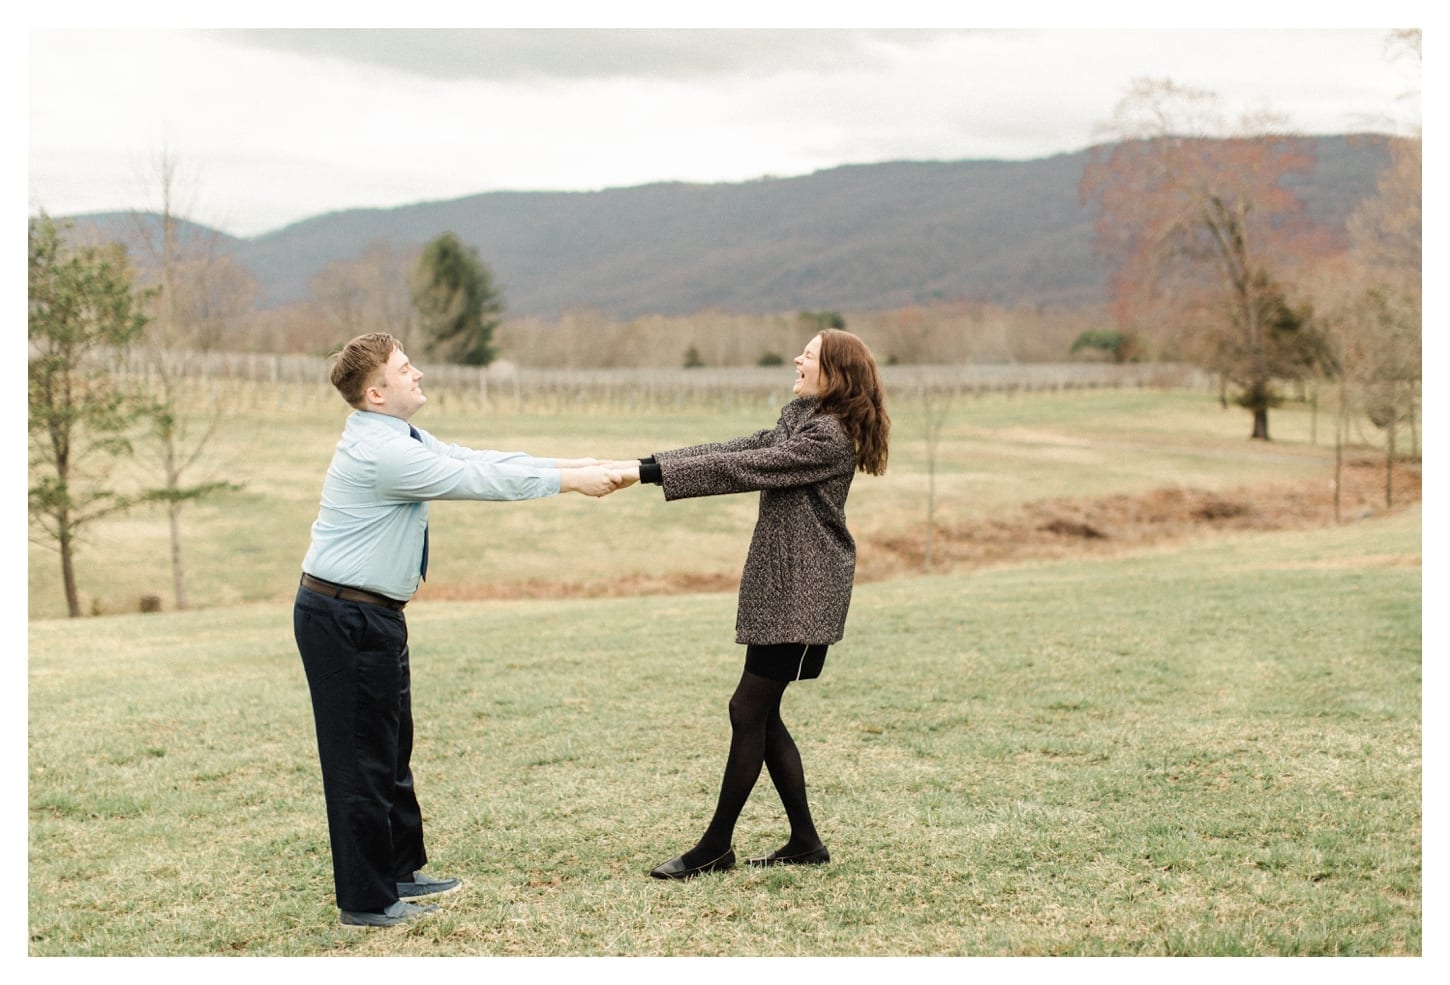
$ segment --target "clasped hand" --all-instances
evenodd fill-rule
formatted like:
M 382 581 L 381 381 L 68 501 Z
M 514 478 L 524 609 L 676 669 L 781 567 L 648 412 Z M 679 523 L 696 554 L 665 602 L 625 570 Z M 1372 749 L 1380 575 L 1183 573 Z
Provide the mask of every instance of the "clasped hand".
M 564 466 L 565 478 L 561 483 L 562 491 L 576 491 L 592 497 L 599 498 L 639 482 L 639 462 L 631 460 L 580 459 L 560 464 Z

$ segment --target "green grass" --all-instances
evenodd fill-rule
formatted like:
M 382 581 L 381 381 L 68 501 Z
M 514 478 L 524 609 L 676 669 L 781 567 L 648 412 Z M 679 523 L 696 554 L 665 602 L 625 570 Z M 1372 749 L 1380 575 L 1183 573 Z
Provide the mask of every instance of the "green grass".
M 1332 475 L 1332 449 L 1323 443 L 1329 424 L 1321 412 L 1316 445 L 1309 410 L 1293 404 L 1271 415 L 1274 443 L 1250 442 L 1247 414 L 1219 408 L 1210 393 L 1123 390 L 959 397 L 949 412 L 936 463 L 937 521 L 990 517 L 1025 501 L 1056 496 L 1091 496 L 1185 485 L 1212 490 L 1288 478 Z M 596 590 L 621 577 L 694 573 L 723 577 L 737 576 L 756 506 L 753 497 L 725 497 L 665 504 L 657 489 L 633 488 L 599 502 L 575 496 L 518 504 L 435 503 L 429 591 L 474 592 L 561 581 Z M 225 477 L 246 487 L 186 509 L 182 528 L 189 602 L 197 608 L 287 600 L 295 586 L 323 478 L 346 409 L 339 401 L 259 388 L 208 448 L 206 478 Z M 777 407 L 688 408 L 672 414 L 591 414 L 584 409 L 558 414 L 487 416 L 454 400 L 427 407 L 418 422 L 446 440 L 477 447 L 524 450 L 543 455 L 630 457 L 669 447 L 729 437 L 773 425 Z M 166 610 L 175 608 L 166 519 L 158 509 L 144 509 L 93 527 L 76 560 L 84 611 L 107 614 L 138 611 L 141 596 L 159 595 Z M 859 536 L 923 533 L 929 474 L 920 408 L 906 398 L 891 404 L 894 424 L 890 466 L 884 478 L 859 477 L 851 493 L 850 520 Z M 57 554 L 34 544 L 29 548 L 29 616 L 43 620 L 65 615 Z
M 409 608 L 419 740 L 414 764 L 428 825 L 433 870 L 467 880 L 430 919 L 403 930 L 356 934 L 337 925 L 308 698 L 283 600 L 184 613 L 31 621 L 29 645 L 29 954 L 34 955 L 980 955 L 1420 955 L 1422 948 L 1421 524 L 1418 508 L 1313 533 L 1243 535 L 1110 560 L 1046 564 L 858 586 L 845 641 L 833 649 L 822 680 L 790 689 L 785 713 L 801 746 L 818 823 L 835 859 L 821 869 L 739 870 L 675 884 L 648 879 L 647 869 L 690 845 L 709 817 L 729 735 L 724 705 L 740 669 L 730 594 L 483 603 L 422 601 Z M 764 777 L 736 830 L 737 852 L 763 853 L 784 841 L 784 817 Z M 600 530 L 614 553 L 655 555 L 654 545 Z M 660 422 L 659 432 L 701 430 L 703 422 Z M 1002 426 L 1010 407 L 961 431 Z M 617 510 L 630 493 L 579 510 Z

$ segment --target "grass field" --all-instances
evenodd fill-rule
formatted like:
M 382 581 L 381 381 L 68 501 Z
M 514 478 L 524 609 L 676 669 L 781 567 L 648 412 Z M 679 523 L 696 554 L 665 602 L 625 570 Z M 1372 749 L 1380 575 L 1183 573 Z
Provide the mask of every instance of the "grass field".
M 1333 459 L 1328 415 L 1291 404 L 1271 415 L 1274 443 L 1249 442 L 1250 417 L 1240 410 L 1220 410 L 1211 394 L 1177 391 L 1109 390 L 959 398 L 949 410 L 935 466 L 938 522 L 994 517 L 1006 508 L 1042 497 L 1099 495 L 1171 487 L 1221 488 L 1312 477 L 1328 485 Z M 755 511 L 754 497 L 729 497 L 665 504 L 657 489 L 639 486 L 597 502 L 576 496 L 516 504 L 435 503 L 429 581 L 421 596 L 473 597 L 553 583 L 596 591 L 624 577 L 737 576 Z M 205 455 L 207 470 L 191 478 L 225 477 L 245 487 L 185 510 L 183 532 L 189 601 L 196 608 L 290 599 L 316 511 L 318 494 L 346 409 L 339 400 L 295 402 L 283 393 L 239 408 Z M 444 399 L 420 413 L 418 423 L 444 439 L 475 447 L 523 450 L 542 455 L 623 457 L 742 434 L 773 425 L 778 408 L 688 408 L 672 415 L 552 414 L 485 417 Z M 174 609 L 166 519 L 158 509 L 145 509 L 92 527 L 76 561 L 84 610 L 104 614 L 138 611 L 141 596 L 158 596 L 165 610 Z M 890 467 L 884 478 L 858 477 L 849 504 L 850 521 L 860 540 L 890 535 L 924 539 L 929 475 L 921 408 L 906 400 L 891 405 L 894 425 Z M 29 616 L 44 619 L 65 615 L 57 554 L 34 544 L 29 548 Z
M 1050 563 L 863 585 L 822 680 L 790 689 L 785 712 L 801 745 L 818 823 L 835 860 L 821 869 L 733 871 L 675 884 L 648 879 L 647 869 L 688 846 L 709 817 L 728 736 L 724 705 L 739 671 L 730 594 L 488 602 L 420 601 L 409 609 L 420 737 L 414 765 L 428 822 L 433 870 L 467 880 L 430 918 L 402 931 L 356 933 L 337 925 L 307 690 L 290 635 L 290 605 L 280 599 L 186 613 L 32 620 L 29 629 L 29 954 L 37 955 L 964 956 L 1073 955 L 1421 955 L 1422 937 L 1421 523 L 1417 508 L 1319 531 L 1241 535 L 1111 559 Z M 762 853 L 784 840 L 784 817 L 764 778 L 737 828 L 737 852 Z M 319 426 L 300 443 L 322 456 L 329 439 Z M 289 500 L 305 501 L 316 478 L 297 480 Z M 299 533 L 275 563 L 296 563 Z M 581 513 L 618 504 L 579 502 Z
M 277 393 L 248 402 L 209 449 L 210 469 L 246 486 L 188 511 L 184 521 L 192 611 L 173 612 L 164 517 L 145 510 L 95 528 L 79 559 L 81 591 L 94 618 L 65 620 L 55 554 L 31 545 L 28 564 L 28 955 L 907 956 L 1134 955 L 1421 955 L 1423 948 L 1421 509 L 1416 505 L 1325 528 L 1169 541 L 1110 558 L 1088 556 L 859 584 L 847 630 L 821 681 L 790 689 L 786 711 L 805 758 L 818 823 L 835 861 L 812 871 L 740 870 L 677 884 L 647 879 L 647 869 L 689 846 L 709 818 L 729 735 L 724 706 L 740 670 L 731 592 L 588 599 L 631 579 L 729 579 L 738 574 L 756 507 L 752 496 L 664 504 L 657 488 L 517 504 L 435 503 L 430 582 L 409 609 L 420 738 L 414 762 L 429 828 L 432 869 L 467 881 L 428 921 L 402 931 L 355 933 L 338 926 L 307 690 L 291 636 L 290 602 L 343 407 Z M 885 478 L 858 477 L 848 511 L 859 540 L 923 537 L 927 484 L 936 483 L 939 521 L 989 520 L 1033 500 L 1187 488 L 1218 490 L 1289 480 L 1328 486 L 1330 421 L 1294 404 L 1271 415 L 1272 443 L 1247 441 L 1249 418 L 1202 393 L 1120 390 L 961 398 L 951 407 L 932 476 L 919 407 L 895 403 L 891 466 Z M 655 416 L 570 412 L 486 417 L 440 399 L 417 422 L 448 441 L 546 454 L 627 456 L 768 427 L 777 408 L 696 408 Z M 737 829 L 737 852 L 764 853 L 785 839 L 784 817 L 764 777 Z M 146 594 L 161 595 L 166 612 L 135 613 Z

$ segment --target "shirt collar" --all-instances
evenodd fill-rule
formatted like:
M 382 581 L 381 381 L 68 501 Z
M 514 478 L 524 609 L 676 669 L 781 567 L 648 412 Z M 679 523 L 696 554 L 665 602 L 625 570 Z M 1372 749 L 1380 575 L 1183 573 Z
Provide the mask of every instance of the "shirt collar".
M 355 426 L 366 428 L 385 428 L 403 435 L 409 435 L 410 423 L 399 418 L 371 411 L 355 410 L 350 417 L 350 422 Z

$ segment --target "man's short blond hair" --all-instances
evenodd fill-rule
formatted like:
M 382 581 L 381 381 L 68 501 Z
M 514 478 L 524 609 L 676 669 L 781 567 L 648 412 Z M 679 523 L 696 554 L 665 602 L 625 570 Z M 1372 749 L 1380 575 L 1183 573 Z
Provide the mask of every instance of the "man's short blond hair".
M 347 403 L 360 409 L 363 405 L 364 395 L 379 369 L 386 366 L 394 350 L 401 345 L 395 337 L 387 333 L 370 333 L 353 338 L 337 353 L 331 372 L 331 381 Z

